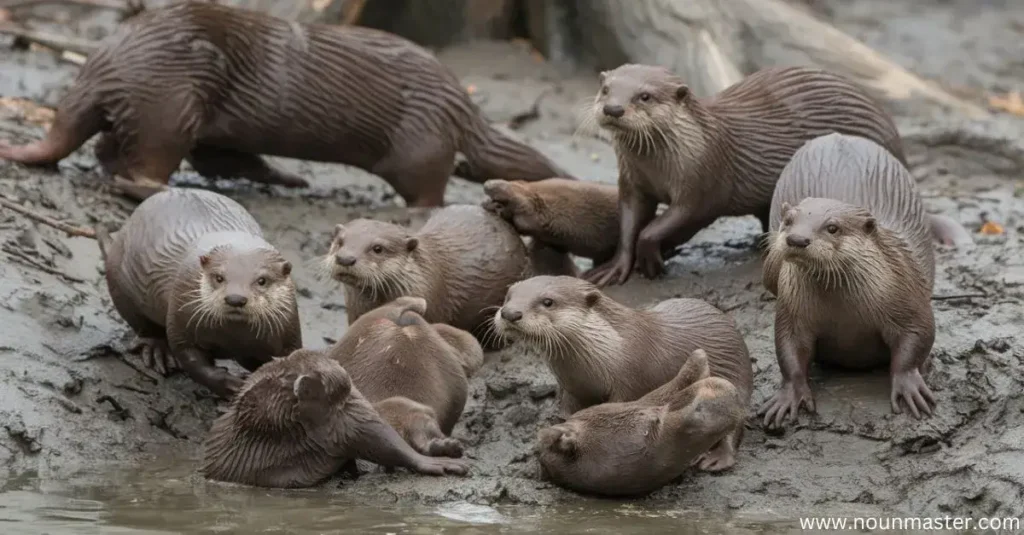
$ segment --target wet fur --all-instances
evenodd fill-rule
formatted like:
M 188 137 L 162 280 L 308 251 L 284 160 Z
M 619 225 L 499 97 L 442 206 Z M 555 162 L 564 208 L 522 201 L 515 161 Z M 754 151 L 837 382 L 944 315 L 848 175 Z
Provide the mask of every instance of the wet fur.
M 242 381 L 214 365 L 214 359 L 233 359 L 251 371 L 275 356 L 284 356 L 303 345 L 290 263 L 264 238 L 257 222 L 240 204 L 220 194 L 196 189 L 176 189 L 156 194 L 140 204 L 106 246 L 106 279 L 114 307 L 139 337 L 165 343 L 176 361 L 194 380 L 227 398 Z M 233 310 L 223 302 L 228 293 L 245 296 L 248 300 L 241 317 L 228 316 Z M 216 283 L 216 276 L 224 276 L 224 283 Z M 261 277 L 266 285 L 257 285 Z
M 418 451 L 426 455 L 442 452 L 449 456 L 461 456 L 462 448 L 457 441 L 447 438 L 461 415 L 467 399 L 469 379 L 483 363 L 483 350 L 475 338 L 467 332 L 442 324 L 431 325 L 422 318 L 429 306 L 422 298 L 401 297 L 363 315 L 351 325 L 342 338 L 325 352 L 343 366 L 368 400 L 375 403 L 382 416 Z
M 632 309 L 613 300 L 585 281 L 569 277 L 539 276 L 517 283 L 510 288 L 503 307 L 495 313 L 496 332 L 540 353 L 558 381 L 563 412 L 567 416 L 581 409 L 602 403 L 634 401 L 669 381 L 695 350 L 702 349 L 708 353 L 712 375 L 727 380 L 736 387 L 745 403 L 749 403 L 752 387 L 752 367 L 747 347 L 731 318 L 706 302 L 695 299 L 669 299 L 648 308 Z M 734 453 L 741 440 L 743 428 L 740 424 L 721 445 L 723 455 Z M 521 311 L 524 317 L 512 323 L 503 315 Z M 544 305 L 546 299 L 551 299 L 551 307 Z
M 889 364 L 894 378 L 898 372 L 924 374 L 935 334 L 931 297 L 934 278 L 933 232 L 913 179 L 903 164 L 874 142 L 858 137 L 833 134 L 816 138 L 798 151 L 782 174 L 773 199 L 768 252 L 763 269 L 764 285 L 778 297 L 776 308 L 776 350 L 783 378 L 782 394 L 790 387 L 806 398 L 802 406 L 815 408 L 806 379 L 810 360 L 817 358 L 852 369 L 866 369 Z M 781 425 L 790 410 L 773 398 L 762 410 L 767 424 Z M 789 247 L 786 238 L 791 235 L 811 239 L 805 248 Z M 836 234 L 829 233 L 828 224 L 835 224 Z
M 401 37 L 368 28 L 301 24 L 250 11 L 207 3 L 189 2 L 144 12 L 121 25 L 89 59 L 59 105 L 53 126 L 42 141 L 19 147 L 0 146 L 0 158 L 35 164 L 56 162 L 70 154 L 96 133 L 103 132 L 96 154 L 105 168 L 151 190 L 165 184 L 184 158 L 202 174 L 249 178 L 256 181 L 304 188 L 306 181 L 270 167 L 259 154 L 347 164 L 374 173 L 390 183 L 409 205 L 440 206 L 450 174 L 480 182 L 497 177 L 536 180 L 566 174 L 541 153 L 498 132 L 486 122 L 456 77 L 427 50 Z M 467 163 L 455 170 L 456 151 L 464 153 Z
M 662 67 L 628 64 L 601 75 L 602 87 L 595 98 L 589 122 L 611 132 L 619 166 L 620 240 L 615 258 L 584 276 L 600 284 L 625 282 L 636 260 L 645 274 L 653 277 L 663 270 L 658 252 L 665 241 L 680 245 L 721 216 L 758 216 L 766 232 L 774 184 L 791 157 L 806 141 L 833 131 L 860 136 L 876 141 L 903 162 L 904 154 L 896 127 L 884 109 L 860 88 L 843 77 L 821 70 L 803 67 L 779 67 L 760 70 L 709 99 L 697 100 L 681 78 Z M 604 114 L 605 105 L 623 106 L 624 114 L 618 120 Z M 670 205 L 664 213 L 655 217 L 658 202 Z
M 249 377 L 226 413 L 215 421 L 204 445 L 203 475 L 209 479 L 265 487 L 295 488 L 312 486 L 333 476 L 358 457 L 386 466 L 401 466 L 423 473 L 466 473 L 466 464 L 452 459 L 424 457 L 411 449 L 352 384 L 347 372 L 336 362 L 318 351 L 300 350 L 261 367 Z
M 494 307 L 500 305 L 509 285 L 531 275 L 533 270 L 523 241 L 509 224 L 478 206 L 456 205 L 440 209 L 415 233 L 399 225 L 366 219 L 360 219 L 337 227 L 324 265 L 334 278 L 345 284 L 345 301 L 350 325 L 362 315 L 401 296 L 423 297 L 429 304 L 424 318 L 431 323 L 443 323 L 471 332 L 482 340 L 486 335 Z M 357 258 L 355 264 L 347 267 L 337 264 L 338 256 Z M 375 244 L 383 247 L 382 253 L 373 253 Z
M 608 496 L 638 496 L 652 492 L 678 478 L 702 455 L 744 423 L 748 401 L 732 382 L 718 377 L 710 377 L 707 353 L 697 350 L 689 357 L 673 379 L 635 401 L 605 403 L 584 409 L 572 415 L 566 422 L 543 429 L 538 433 L 537 453 L 543 476 L 559 485 L 584 493 Z

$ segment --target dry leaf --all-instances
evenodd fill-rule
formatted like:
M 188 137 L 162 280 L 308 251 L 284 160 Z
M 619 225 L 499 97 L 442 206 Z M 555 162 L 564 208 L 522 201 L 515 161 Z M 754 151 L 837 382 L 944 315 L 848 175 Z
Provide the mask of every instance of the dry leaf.
M 1003 226 L 999 224 L 992 221 L 986 221 L 979 231 L 983 234 L 990 235 L 1001 235 L 1005 232 Z
M 1024 99 L 1019 91 L 1011 91 L 1004 96 L 994 95 L 990 96 L 988 100 L 990 106 L 996 109 L 1024 117 Z
M 50 108 L 38 105 L 26 99 L 11 97 L 0 97 L 0 109 L 7 117 L 19 119 L 38 126 L 49 126 L 52 122 L 56 111 Z

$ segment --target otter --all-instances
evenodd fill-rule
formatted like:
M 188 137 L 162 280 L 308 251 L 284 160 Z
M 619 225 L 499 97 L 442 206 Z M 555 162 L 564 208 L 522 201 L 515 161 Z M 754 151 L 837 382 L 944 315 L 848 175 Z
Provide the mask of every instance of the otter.
M 903 164 L 877 143 L 855 136 L 832 134 L 813 139 L 798 151 L 783 172 L 772 200 L 770 245 L 763 267 L 764 286 L 776 296 L 775 343 L 782 383 L 777 393 L 759 410 L 766 426 L 778 427 L 796 418 L 801 407 L 814 411 L 814 399 L 807 380 L 810 363 L 815 357 L 846 368 L 863 369 L 889 364 L 891 380 L 891 406 L 898 414 L 903 403 L 915 417 L 931 413 L 936 400 L 924 380 L 934 339 L 934 321 L 931 298 L 935 272 L 932 231 L 912 176 Z
M 430 304 L 424 316 L 427 322 L 445 324 L 471 332 L 481 340 L 488 338 L 489 322 L 493 309 L 500 305 L 508 287 L 513 283 L 529 276 L 533 270 L 525 243 L 508 223 L 479 206 L 455 205 L 438 209 L 416 233 L 392 223 L 368 219 L 360 219 L 336 226 L 329 251 L 323 263 L 333 278 L 345 285 L 345 301 L 350 325 L 366 312 L 402 296 L 422 297 Z
M 767 232 L 772 193 L 783 167 L 805 142 L 833 131 L 872 139 L 904 162 L 901 140 L 892 119 L 876 101 L 854 83 L 838 75 L 807 67 L 776 67 L 760 70 L 704 101 L 695 97 L 682 79 L 663 67 L 627 64 L 600 75 L 601 86 L 587 121 L 596 123 L 611 134 L 619 166 L 619 242 L 613 258 L 582 275 L 599 286 L 625 283 L 636 266 L 645 277 L 655 278 L 664 272 L 662 252 L 663 243 L 683 244 L 721 216 L 756 215 Z M 668 204 L 668 209 L 656 216 L 658 202 Z
M 139 200 L 166 188 L 171 175 L 186 159 L 198 173 L 210 177 L 237 178 L 295 188 L 308 186 L 308 181 L 270 166 L 260 154 L 352 165 L 384 178 L 410 206 L 440 206 L 450 174 L 476 182 L 499 177 L 533 180 L 568 175 L 540 152 L 499 132 L 487 123 L 455 75 L 429 51 L 399 36 L 369 28 L 296 23 L 253 11 L 207 3 L 189 2 L 143 12 L 127 21 L 90 56 L 59 105 L 53 125 L 42 140 L 20 146 L 0 145 L 0 158 L 30 164 L 51 164 L 63 159 L 97 133 L 103 132 L 95 153 L 105 171 L 124 178 L 115 184 L 128 196 Z M 455 152 L 461 152 L 467 160 L 456 168 Z
M 469 466 L 462 460 L 440 457 L 427 457 L 416 452 L 386 423 L 352 383 L 345 369 L 320 351 L 302 349 L 266 364 L 250 375 L 227 411 L 214 422 L 204 445 L 204 456 L 201 472 L 207 479 L 265 487 L 290 488 L 310 487 L 329 478 L 344 468 L 352 469 L 355 458 L 363 459 L 388 467 L 401 466 L 418 473 L 431 475 L 466 474 Z
M 326 355 L 340 363 L 366 398 L 374 404 L 378 412 L 415 450 L 426 455 L 461 457 L 463 452 L 461 443 L 448 437 L 462 413 L 467 399 L 469 378 L 483 365 L 483 351 L 478 341 L 469 333 L 444 324 L 431 325 L 424 320 L 428 305 L 424 298 L 404 296 L 362 315 L 350 326 L 343 337 L 326 351 Z
M 537 453 L 543 477 L 571 490 L 605 496 L 639 496 L 655 491 L 680 476 L 711 447 L 725 439 L 729 433 L 742 426 L 746 415 L 746 403 L 740 391 L 728 380 L 710 376 L 707 353 L 697 349 L 689 357 L 672 380 L 633 402 L 611 402 L 593 406 L 575 413 L 566 422 L 542 429 L 538 432 Z
M 745 404 L 749 403 L 752 387 L 752 366 L 747 347 L 731 318 L 703 300 L 685 298 L 669 299 L 648 308 L 634 309 L 621 304 L 605 295 L 594 285 L 581 279 L 563 276 L 537 276 L 512 285 L 494 319 L 496 333 L 541 354 L 559 383 L 562 412 L 567 415 L 600 403 L 635 401 L 672 379 L 689 356 L 697 349 L 704 349 L 709 356 L 712 376 L 726 379 L 737 388 Z M 700 468 L 710 471 L 723 470 L 735 465 L 735 452 L 742 439 L 743 425 L 738 425 L 700 460 Z
M 155 194 L 139 204 L 119 231 L 112 238 L 101 235 L 109 293 L 115 309 L 137 335 L 133 349 L 142 352 L 147 365 L 166 375 L 172 360 L 196 382 L 227 399 L 242 385 L 242 380 L 221 367 L 214 366 L 215 359 L 232 359 L 251 372 L 275 356 L 283 356 L 303 346 L 291 264 L 264 238 L 258 223 L 239 203 L 217 193 L 194 189 L 173 189 Z

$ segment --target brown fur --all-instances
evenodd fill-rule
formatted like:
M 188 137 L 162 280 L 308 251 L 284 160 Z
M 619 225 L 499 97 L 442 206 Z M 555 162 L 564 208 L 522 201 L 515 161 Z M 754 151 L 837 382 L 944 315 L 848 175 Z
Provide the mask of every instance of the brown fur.
M 465 474 L 469 468 L 464 462 L 454 459 L 424 456 L 414 451 L 378 414 L 352 383 L 344 368 L 318 351 L 298 350 L 287 357 L 276 359 L 262 367 L 249 377 L 226 413 L 215 421 L 205 442 L 202 472 L 207 479 L 266 487 L 294 488 L 311 486 L 333 476 L 356 459 L 365 459 L 387 467 L 402 466 L 419 473 L 432 475 Z
M 208 3 L 189 2 L 147 11 L 127 21 L 91 55 L 59 106 L 54 122 L 44 140 L 16 147 L 0 143 L 0 158 L 31 164 L 51 164 L 69 155 L 99 131 L 104 133 L 95 150 L 105 170 L 130 180 L 120 182 L 125 194 L 140 199 L 164 188 L 184 158 L 202 175 L 240 178 L 292 187 L 306 187 L 307 181 L 268 165 L 259 154 L 346 164 L 374 173 L 387 181 L 410 206 L 440 206 L 451 173 L 478 182 L 497 177 L 536 180 L 566 174 L 541 153 L 498 132 L 485 121 L 454 74 L 425 49 L 396 35 L 366 28 L 294 23 L 257 12 Z M 463 152 L 468 162 L 455 169 L 456 152 Z
M 530 275 L 532 270 L 525 244 L 509 224 L 478 206 L 458 205 L 439 209 L 416 233 L 395 224 L 361 218 L 336 228 L 325 264 L 335 279 L 345 284 L 345 300 L 350 325 L 366 312 L 404 295 L 424 298 L 430 304 L 424 319 L 431 323 L 443 323 L 472 332 L 479 338 L 485 339 L 493 309 L 500 305 L 507 289 L 511 284 Z
M 495 315 L 496 332 L 541 354 L 558 381 L 564 415 L 572 414 L 581 409 L 602 403 L 635 401 L 670 380 L 696 349 L 703 349 L 709 354 L 712 375 L 726 379 L 740 392 L 745 404 L 749 402 L 752 385 L 752 367 L 747 348 L 732 319 L 704 301 L 693 299 L 670 299 L 645 309 L 632 309 L 612 300 L 590 283 L 577 278 L 538 276 L 515 284 L 509 289 L 504 305 Z M 701 467 L 708 470 L 723 470 L 735 464 L 735 451 L 742 438 L 743 426 L 739 424 L 702 460 Z
M 760 70 L 708 100 L 696 99 L 682 79 L 663 67 L 627 64 L 601 75 L 601 85 L 589 120 L 598 123 L 612 135 L 619 166 L 620 241 L 613 259 L 583 275 L 600 286 L 625 283 L 636 264 L 641 273 L 650 279 L 663 273 L 662 248 L 667 244 L 681 244 L 722 216 L 756 215 L 768 231 L 768 215 L 775 183 L 790 157 L 808 140 L 834 131 L 874 139 L 900 160 L 904 159 L 899 135 L 889 115 L 865 91 L 841 76 L 808 67 L 777 67 Z M 668 204 L 668 209 L 656 216 L 658 203 Z
M 423 320 L 429 305 L 423 298 L 401 297 L 363 315 L 351 325 L 343 337 L 325 352 L 344 367 L 369 401 L 373 402 L 381 416 L 393 426 L 414 449 L 426 455 L 462 456 L 462 445 L 456 440 L 448 438 L 464 408 L 468 393 L 468 380 L 483 363 L 483 350 L 470 333 L 442 324 L 432 325 Z
M 173 361 L 197 382 L 228 399 L 242 383 L 241 379 L 214 364 L 215 359 L 234 359 L 251 372 L 274 356 L 286 355 L 302 346 L 301 331 L 290 264 L 262 235 L 259 225 L 241 205 L 225 196 L 204 190 L 176 189 L 156 194 L 140 204 L 109 243 L 103 243 L 107 284 L 114 307 L 138 336 L 135 348 L 142 351 L 146 364 L 166 374 Z
M 634 496 L 650 493 L 678 478 L 707 451 L 744 424 L 747 401 L 739 390 L 727 380 L 710 376 L 707 353 L 698 349 L 686 361 L 673 379 L 635 401 L 604 403 L 576 412 L 566 422 L 543 429 L 538 434 L 538 457 L 544 477 L 562 486 L 581 492 L 609 496 Z
M 931 303 L 934 269 L 932 223 L 925 212 L 914 181 L 905 166 L 875 142 L 858 137 L 833 134 L 816 138 L 798 151 L 783 172 L 773 199 L 771 235 L 764 267 L 764 285 L 778 297 L 775 323 L 777 356 L 782 376 L 779 392 L 760 409 L 766 425 L 777 426 L 796 418 L 801 406 L 813 411 L 816 405 L 807 380 L 810 363 L 815 357 L 847 368 L 864 369 L 889 364 L 892 384 L 891 403 L 896 413 L 905 404 L 915 416 L 931 413 L 935 400 L 924 380 L 934 339 L 934 319 Z

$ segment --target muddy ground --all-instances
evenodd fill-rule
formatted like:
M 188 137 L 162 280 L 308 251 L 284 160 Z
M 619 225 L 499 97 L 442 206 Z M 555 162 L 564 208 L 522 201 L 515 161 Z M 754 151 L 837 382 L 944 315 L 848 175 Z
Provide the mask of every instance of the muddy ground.
M 1018 184 L 1024 162 L 1024 122 L 1008 116 L 967 124 L 939 115 L 897 118 L 929 210 L 956 217 L 976 233 L 985 217 L 1005 225 L 1005 235 L 977 236 L 975 248 L 939 251 L 934 304 L 938 328 L 929 380 L 940 401 L 935 417 L 922 421 L 890 414 L 886 374 L 817 374 L 812 380 L 820 411 L 779 437 L 764 433 L 753 413 L 780 381 L 773 346 L 773 304 L 759 284 L 760 263 L 752 245 L 758 226 L 752 218 L 722 220 L 701 234 L 670 264 L 671 276 L 655 282 L 637 279 L 609 293 L 636 306 L 672 296 L 697 296 L 708 300 L 734 316 L 749 346 L 756 372 L 751 417 L 737 468 L 724 475 L 691 474 L 647 499 L 714 511 L 757 512 L 794 516 L 801 512 L 885 510 L 913 514 L 1024 516 L 1024 343 L 1018 335 L 1024 322 L 1024 263 L 1020 236 L 1024 206 Z M 182 375 L 159 379 L 123 350 L 131 334 L 109 304 L 97 244 L 88 238 L 70 238 L 4 210 L 0 214 L 0 416 L 0 464 L 11 478 L 66 479 L 80 472 L 177 456 L 194 463 L 206 428 L 219 411 L 216 401 Z M 440 479 L 373 472 L 339 490 L 368 500 L 544 504 L 580 499 L 538 480 L 531 450 L 537 428 L 554 419 L 554 379 L 534 356 L 510 352 L 491 354 L 473 383 L 472 398 L 454 435 L 465 441 L 474 464 L 473 477 Z M 928 77 L 977 93 L 1024 88 L 1024 5 L 1012 2 L 861 0 L 857 2 L 807 2 L 843 28 Z M 342 294 L 330 283 L 316 280 L 310 261 L 324 253 L 331 226 L 364 215 L 418 224 L 425 216 L 402 209 L 390 188 L 371 175 L 344 167 L 281 160 L 314 182 L 309 191 L 293 192 L 229 182 L 209 183 L 186 171 L 175 178 L 178 185 L 218 188 L 249 208 L 284 254 L 294 261 L 306 346 L 321 347 L 344 332 L 345 314 Z M 458 72 L 490 119 L 500 123 L 529 108 L 540 92 L 553 88 L 541 104 L 541 117 L 516 133 L 578 175 L 603 182 L 615 179 L 614 155 L 600 140 L 574 138 L 575 110 L 594 88 L 592 75 L 572 75 L 537 62 L 517 44 L 481 43 L 439 53 Z M 108 180 L 98 174 L 89 144 L 51 172 L 0 162 L 0 192 L 52 216 L 85 225 L 120 222 L 129 214 L 133 204 L 110 194 Z M 53 105 L 76 70 L 44 51 L 7 52 L 0 59 L 0 95 L 29 97 Z M 23 141 L 38 136 L 42 130 L 15 117 L 0 117 L 0 138 Z M 454 179 L 447 195 L 448 202 L 480 202 L 480 187 Z M 74 30 L 96 38 L 103 30 L 77 25 Z M 109 24 L 108 17 L 92 17 L 93 25 Z

